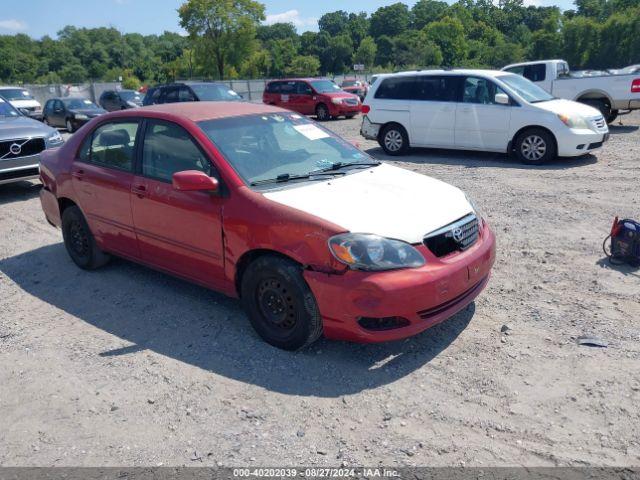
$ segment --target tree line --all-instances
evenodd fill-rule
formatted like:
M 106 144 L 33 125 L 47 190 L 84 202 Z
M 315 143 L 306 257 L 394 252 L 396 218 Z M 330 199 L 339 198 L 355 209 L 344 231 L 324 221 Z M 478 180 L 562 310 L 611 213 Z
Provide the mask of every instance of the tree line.
M 126 87 L 134 88 L 142 84 L 190 78 L 252 78 L 343 74 L 351 71 L 353 64 L 364 64 L 369 72 L 446 66 L 457 67 L 498 68 L 517 61 L 564 57 L 575 68 L 599 69 L 640 63 L 640 0 L 575 0 L 575 9 L 561 11 L 558 7 L 524 6 L 523 0 L 460 0 L 452 4 L 437 0 L 420 0 L 411 8 L 400 2 L 381 7 L 373 13 L 337 11 L 324 14 L 318 21 L 318 32 L 310 31 L 299 34 L 292 23 L 265 24 L 265 6 L 254 0 L 187 0 L 178 10 L 180 25 L 189 35 L 167 32 L 160 35 L 122 34 L 115 28 L 80 28 L 68 26 L 61 30 L 55 39 L 48 36 L 36 40 L 24 34 L 0 36 L 0 80 L 4 83 L 79 83 L 91 80 L 114 81 L 123 78 Z

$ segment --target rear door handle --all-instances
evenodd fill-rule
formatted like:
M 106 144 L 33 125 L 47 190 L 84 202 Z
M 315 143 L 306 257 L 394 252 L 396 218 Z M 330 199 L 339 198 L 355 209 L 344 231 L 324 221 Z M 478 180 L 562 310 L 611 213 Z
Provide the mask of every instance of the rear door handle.
M 131 192 L 135 194 L 140 198 L 143 198 L 147 196 L 147 191 L 146 186 L 142 185 L 132 186 Z
M 85 173 L 83 169 L 81 169 L 73 171 L 71 175 L 76 178 L 80 180 L 82 180 L 84 176 Z

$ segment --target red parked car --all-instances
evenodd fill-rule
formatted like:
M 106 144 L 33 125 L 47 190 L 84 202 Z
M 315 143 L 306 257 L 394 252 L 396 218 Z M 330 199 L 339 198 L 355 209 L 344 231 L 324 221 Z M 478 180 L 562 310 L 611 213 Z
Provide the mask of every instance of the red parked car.
M 367 83 L 364 81 L 353 79 L 346 79 L 342 82 L 341 87 L 344 91 L 357 95 L 363 102 L 368 92 L 369 87 Z
M 159 105 L 110 113 L 88 122 L 60 148 L 44 151 L 41 162 L 41 202 L 47 221 L 60 228 L 70 258 L 82 269 L 95 269 L 105 264 L 113 254 L 240 298 L 257 333 L 268 342 L 283 349 L 298 349 L 321 337 L 366 342 L 394 340 L 414 335 L 448 318 L 469 304 L 487 284 L 494 259 L 494 234 L 461 190 L 434 179 L 377 161 L 306 117 L 272 106 L 233 102 L 191 102 Z
M 324 79 L 287 79 L 271 81 L 267 84 L 263 96 L 263 103 L 278 106 L 306 115 L 315 115 L 319 121 L 325 121 L 342 116 L 351 119 L 360 112 L 361 104 L 359 96 L 345 92 L 340 87 L 330 80 Z

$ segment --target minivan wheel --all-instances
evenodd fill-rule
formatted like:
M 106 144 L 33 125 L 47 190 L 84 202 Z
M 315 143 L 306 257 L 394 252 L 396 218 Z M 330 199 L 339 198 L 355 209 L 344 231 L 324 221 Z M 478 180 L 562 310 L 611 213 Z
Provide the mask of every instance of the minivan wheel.
M 317 120 L 322 122 L 327 121 L 330 119 L 330 114 L 328 109 L 326 105 L 322 104 L 319 104 L 316 108 L 316 116 Z
M 65 123 L 66 129 L 69 133 L 74 133 L 74 128 L 72 123 L 70 119 L 67 119 Z
M 296 350 L 309 345 L 317 340 L 322 335 L 322 322 L 314 296 L 303 278 L 301 268 L 290 260 L 273 255 L 266 255 L 258 258 L 249 265 L 242 276 L 241 283 L 241 301 L 253 327 L 260 337 L 273 346 L 286 350 Z
M 90 270 L 98 268 L 108 263 L 110 256 L 98 248 L 98 247 L 86 221 L 83 214 L 77 206 L 70 206 L 64 210 L 62 217 L 62 229 L 64 244 L 69 255 L 76 265 L 83 269 Z
M 554 138 L 550 133 L 542 129 L 532 128 L 525 131 L 518 135 L 515 144 L 515 152 L 519 160 L 523 163 L 533 165 L 539 165 L 549 161 L 556 157 L 556 147 Z
M 405 154 L 408 150 L 409 144 L 408 136 L 404 128 L 397 124 L 393 124 L 385 127 L 380 134 L 379 143 L 385 152 L 389 155 L 396 156 Z

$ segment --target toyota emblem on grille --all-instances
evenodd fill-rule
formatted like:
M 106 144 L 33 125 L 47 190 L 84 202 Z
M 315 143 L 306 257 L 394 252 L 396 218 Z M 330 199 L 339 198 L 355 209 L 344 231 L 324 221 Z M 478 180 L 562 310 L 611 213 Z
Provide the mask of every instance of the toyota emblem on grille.
M 11 154 L 16 155 L 16 156 L 20 154 L 22 146 L 16 143 L 13 143 L 10 147 L 9 149 Z
M 464 238 L 463 231 L 460 227 L 457 227 L 452 230 L 452 235 L 454 240 L 458 243 L 460 243 L 463 239 Z

